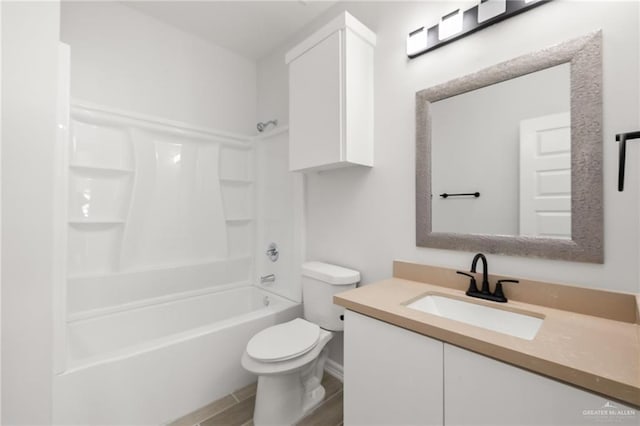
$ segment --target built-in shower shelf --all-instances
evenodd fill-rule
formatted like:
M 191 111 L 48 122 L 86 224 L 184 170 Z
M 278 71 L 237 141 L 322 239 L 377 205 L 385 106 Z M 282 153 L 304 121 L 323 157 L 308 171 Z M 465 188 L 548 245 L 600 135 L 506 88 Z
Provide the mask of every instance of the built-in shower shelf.
M 112 167 L 96 166 L 92 165 L 84 164 L 73 163 L 68 166 L 73 170 L 90 173 L 98 173 L 121 174 L 129 174 L 133 173 L 133 169 L 126 168 Z
M 71 219 L 67 222 L 71 225 L 117 225 L 124 224 L 124 220 L 120 219 L 103 218 L 101 219 L 89 219 L 79 218 L 77 219 Z

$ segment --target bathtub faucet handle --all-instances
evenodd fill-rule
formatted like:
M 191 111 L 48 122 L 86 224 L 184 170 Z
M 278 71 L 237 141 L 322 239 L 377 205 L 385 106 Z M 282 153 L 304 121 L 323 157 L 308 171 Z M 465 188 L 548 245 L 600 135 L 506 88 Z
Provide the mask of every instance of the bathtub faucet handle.
M 266 254 L 272 262 L 276 262 L 278 260 L 279 256 L 279 252 L 276 243 L 271 242 L 273 243 L 270 243 L 267 250 L 266 249 Z
M 260 283 L 263 284 L 267 283 L 271 283 L 275 282 L 275 275 L 273 274 L 268 274 L 270 275 L 261 276 L 260 279 Z

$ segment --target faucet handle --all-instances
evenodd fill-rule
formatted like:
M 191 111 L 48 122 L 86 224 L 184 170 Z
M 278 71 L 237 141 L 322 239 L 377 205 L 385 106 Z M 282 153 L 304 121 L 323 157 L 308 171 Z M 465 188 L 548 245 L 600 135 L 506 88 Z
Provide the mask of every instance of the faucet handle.
M 466 276 L 470 278 L 469 288 L 468 289 L 466 293 L 468 295 L 471 293 L 478 293 L 479 291 L 478 292 L 475 276 L 472 275 L 468 273 L 459 271 L 456 271 L 457 274 Z
M 279 257 L 279 253 L 278 249 L 277 244 L 273 242 L 269 244 L 268 248 L 265 253 L 268 258 L 273 262 L 277 261 Z
M 499 280 L 497 281 L 493 295 L 494 296 L 500 300 L 495 300 L 501 302 L 506 302 L 507 300 L 503 293 L 502 284 L 503 283 L 519 283 L 519 281 L 518 280 L 508 279 L 502 279 L 504 280 Z

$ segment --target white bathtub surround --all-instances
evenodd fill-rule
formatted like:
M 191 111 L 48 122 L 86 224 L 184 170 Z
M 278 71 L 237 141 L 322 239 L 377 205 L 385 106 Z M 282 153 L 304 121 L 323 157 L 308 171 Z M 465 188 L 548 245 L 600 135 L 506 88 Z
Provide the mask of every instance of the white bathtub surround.
M 163 120 L 144 119 L 134 114 L 76 102 L 72 110 L 69 168 L 68 217 L 69 224 L 68 275 L 74 277 L 98 275 L 223 259 L 238 256 L 250 256 L 250 227 L 252 218 L 252 188 L 248 185 L 237 187 L 236 182 L 251 182 L 252 149 L 246 138 L 188 128 Z
M 254 381 L 256 377 L 241 368 L 239 359 L 250 336 L 267 327 L 301 316 L 300 305 L 254 287 L 243 287 L 142 308 L 97 318 L 75 321 L 69 325 L 69 350 L 73 367 L 54 378 L 54 424 L 161 424 L 193 411 L 229 393 L 229 389 L 237 389 Z M 270 304 L 265 306 L 265 296 Z
M 241 122 L 255 123 L 244 113 L 241 121 L 235 112 L 252 110 L 245 95 L 253 90 L 249 84 L 219 117 L 210 103 L 228 103 L 223 90 L 208 98 L 187 99 L 176 108 L 155 95 L 145 95 L 157 81 L 142 85 L 135 75 L 146 66 L 122 51 L 124 36 L 117 35 L 107 42 L 94 39 L 101 31 L 87 28 L 85 23 L 94 21 L 105 35 L 104 20 L 121 15 L 125 34 L 136 21 L 158 36 L 160 25 L 117 5 L 69 5 L 64 10 L 68 25 L 62 33 L 72 46 L 73 93 L 88 100 L 74 101 L 71 113 L 71 140 L 61 179 L 68 195 L 56 206 L 65 228 L 58 251 L 67 257 L 55 292 L 63 302 L 56 322 L 57 338 L 54 416 L 56 423 L 160 423 L 179 417 L 251 381 L 251 375 L 240 368 L 239 358 L 250 337 L 264 328 L 301 316 L 299 305 L 284 298 L 300 301 L 299 267 L 302 249 L 299 234 L 291 228 L 291 222 L 301 224 L 302 209 L 291 204 L 302 205 L 302 181 L 292 177 L 280 163 L 280 152 L 287 149 L 287 127 L 255 137 L 210 128 L 210 123 L 229 123 L 232 130 Z M 118 93 L 108 94 L 104 89 L 91 87 L 86 83 L 117 63 L 128 71 L 121 76 Z M 264 250 L 255 243 L 256 238 L 278 242 L 282 255 L 272 271 L 260 269 Z M 248 288 L 257 276 L 275 272 L 278 280 L 261 293 Z M 230 88 L 247 76 L 249 68 L 234 59 L 222 73 L 235 69 Z M 188 83 L 206 92 L 219 84 L 214 75 Z M 264 314 L 249 314 L 269 293 L 276 304 Z M 190 65 L 168 65 L 168 73 L 182 74 Z M 90 39 L 103 58 L 85 48 Z M 265 160 L 260 169 L 256 168 L 256 154 Z M 127 92 L 138 93 L 140 98 L 126 99 Z M 108 18 L 99 18 L 94 14 L 102 9 Z M 211 119 L 204 121 L 194 105 Z M 185 88 L 185 81 L 179 81 L 175 89 Z M 205 64 L 212 57 L 204 54 Z M 264 203 L 257 213 L 257 202 Z
M 56 322 L 56 373 L 54 380 L 54 422 L 84 424 L 161 423 L 180 417 L 256 379 L 240 367 L 239 359 L 249 338 L 260 330 L 301 315 L 300 304 L 252 286 L 255 223 L 254 150 L 251 138 L 76 101 L 71 110 L 70 140 L 60 172 L 61 190 L 65 194 L 57 204 L 58 227 L 62 229 L 58 250 L 66 267 L 59 268 L 55 295 L 61 301 Z M 295 295 L 296 283 L 285 283 L 289 273 L 283 271 L 280 286 Z
M 68 221 L 68 238 L 62 238 L 57 251 L 66 254 L 66 270 L 57 271 L 68 279 L 66 288 L 58 290 L 65 294 L 66 310 L 72 317 L 93 316 L 164 300 L 172 295 L 204 291 L 222 285 L 246 285 L 251 279 L 253 224 L 252 148 L 249 138 L 75 101 L 71 113 L 69 157 L 59 179 L 68 183 L 67 195 L 59 200 L 57 212 Z
M 255 166 L 255 184 L 256 200 L 255 204 L 256 230 L 255 256 L 256 264 L 254 282 L 260 282 L 259 277 L 270 274 L 275 274 L 275 281 L 262 287 L 293 300 L 302 301 L 300 278 L 300 266 L 304 260 L 304 217 L 305 213 L 304 202 L 304 175 L 288 171 L 288 145 L 289 139 L 288 126 L 281 126 L 257 136 L 253 139 Z M 278 246 L 279 258 L 273 263 L 266 254 L 267 247 L 274 241 Z

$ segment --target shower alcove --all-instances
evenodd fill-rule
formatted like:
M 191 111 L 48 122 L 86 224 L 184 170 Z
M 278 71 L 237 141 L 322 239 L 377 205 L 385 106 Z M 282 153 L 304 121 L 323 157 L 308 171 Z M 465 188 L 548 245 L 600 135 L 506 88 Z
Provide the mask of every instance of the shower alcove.
M 274 238 L 288 248 L 292 245 L 291 208 L 294 178 L 286 171 L 286 129 L 256 138 L 224 133 L 78 101 L 71 103 L 70 112 L 61 121 L 62 134 L 58 157 L 56 252 L 60 260 L 57 273 L 55 337 L 54 422 L 58 424 L 163 424 L 197 409 L 256 379 L 240 366 L 240 357 L 250 337 L 268 326 L 295 318 L 302 313 L 295 285 L 282 279 L 291 273 L 291 248 L 275 266 L 255 261 L 260 251 L 256 239 Z M 275 272 L 282 280 L 267 290 L 254 286 L 256 270 Z M 262 165 L 255 165 L 256 154 L 262 157 Z

